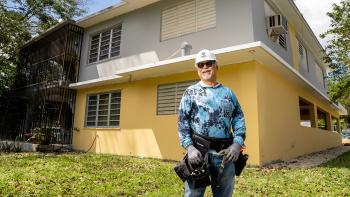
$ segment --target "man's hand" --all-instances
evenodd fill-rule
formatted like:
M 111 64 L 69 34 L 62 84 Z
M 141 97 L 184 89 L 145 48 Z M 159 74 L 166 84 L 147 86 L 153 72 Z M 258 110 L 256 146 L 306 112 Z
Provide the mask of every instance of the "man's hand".
M 226 149 L 220 151 L 219 154 L 222 155 L 223 155 L 223 163 L 229 163 L 236 162 L 236 161 L 238 158 L 240 152 L 241 146 L 239 144 L 235 143 L 233 144 Z
M 203 160 L 201 153 L 192 145 L 191 145 L 187 147 L 188 157 L 189 162 L 192 164 L 200 164 Z

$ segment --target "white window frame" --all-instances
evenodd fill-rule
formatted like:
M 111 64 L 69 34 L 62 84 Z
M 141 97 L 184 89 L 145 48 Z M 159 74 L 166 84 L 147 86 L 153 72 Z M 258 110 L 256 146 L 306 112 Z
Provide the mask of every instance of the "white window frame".
M 86 103 L 85 118 L 84 126 L 88 128 L 119 128 L 120 126 L 120 119 L 121 99 L 121 93 L 120 89 L 115 91 L 107 92 L 92 94 L 87 95 L 86 99 Z M 103 115 L 99 115 L 100 99 L 100 95 L 104 95 L 108 94 L 108 104 L 107 121 L 107 125 L 101 126 L 98 125 L 99 117 Z M 94 105 L 90 105 L 89 101 L 91 96 L 96 96 L 96 106 L 95 104 L 96 109 L 94 110 L 89 111 L 89 106 L 93 106 Z M 112 122 L 118 122 L 117 125 L 110 125 L 111 121 L 110 118 L 112 115 L 115 116 L 120 117 L 116 120 Z M 112 98 L 112 94 L 119 94 L 119 96 L 116 103 L 111 103 Z M 112 104 L 119 105 L 119 108 L 114 109 L 111 109 Z M 88 121 L 88 118 L 95 116 L 95 120 L 93 121 Z M 111 110 L 116 110 L 118 114 L 111 114 Z M 88 113 L 92 111 L 96 111 L 94 115 L 88 115 L 90 114 Z M 92 125 L 88 125 L 88 122 L 93 122 L 96 124 Z
M 116 58 L 120 57 L 121 51 L 121 46 L 122 28 L 122 23 L 119 23 L 119 24 L 112 27 L 99 32 L 90 36 L 90 40 L 89 42 L 87 63 L 90 64 L 92 64 L 107 60 L 112 58 Z M 101 60 L 100 59 L 101 54 L 100 54 L 102 38 L 102 34 L 106 32 L 109 31 L 109 36 L 108 53 L 108 57 Z M 91 53 L 92 42 L 92 38 L 96 36 L 100 36 L 99 37 L 97 52 L 97 60 L 95 61 L 91 61 L 92 58 L 90 57 Z M 119 47 L 118 54 L 119 55 L 112 56 L 112 46 L 113 34 L 115 29 L 116 29 L 119 31 L 116 37 L 116 38 L 119 37 L 119 39 L 115 41 L 116 43 L 119 42 L 119 46 L 117 48 Z

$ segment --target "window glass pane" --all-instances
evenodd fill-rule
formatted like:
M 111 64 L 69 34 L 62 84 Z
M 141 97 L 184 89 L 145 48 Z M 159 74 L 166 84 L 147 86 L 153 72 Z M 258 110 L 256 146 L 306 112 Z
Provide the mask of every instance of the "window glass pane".
M 111 121 L 116 121 L 120 119 L 120 116 L 118 115 L 111 115 L 110 118 Z
M 88 111 L 88 117 L 93 116 L 97 115 L 96 114 L 96 111 Z
M 87 116 L 87 121 L 90 122 L 92 122 L 96 120 L 96 116 L 89 116 L 88 118 Z
M 97 106 L 88 106 L 88 111 L 92 110 L 96 110 L 97 108 Z
M 110 115 L 116 115 L 120 113 L 120 110 L 118 109 L 114 110 L 112 110 L 110 111 Z
M 119 109 L 120 108 L 120 104 L 111 104 L 111 109 Z
M 110 121 L 109 124 L 111 126 L 119 126 L 119 121 Z
M 102 122 L 99 121 L 97 125 L 98 126 L 107 126 L 107 121 L 100 121 Z
M 87 124 L 85 125 L 90 126 L 95 126 L 95 122 L 87 122 Z
M 104 115 L 108 116 L 108 110 L 99 110 L 99 111 L 98 115 L 101 116 L 99 115 Z

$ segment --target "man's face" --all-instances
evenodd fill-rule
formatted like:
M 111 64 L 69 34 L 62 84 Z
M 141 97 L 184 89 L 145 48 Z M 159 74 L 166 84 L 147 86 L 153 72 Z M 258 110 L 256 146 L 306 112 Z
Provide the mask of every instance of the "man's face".
M 197 71 L 198 75 L 202 81 L 215 82 L 216 82 L 217 74 L 218 67 L 217 66 L 216 61 L 204 61 L 197 64 Z

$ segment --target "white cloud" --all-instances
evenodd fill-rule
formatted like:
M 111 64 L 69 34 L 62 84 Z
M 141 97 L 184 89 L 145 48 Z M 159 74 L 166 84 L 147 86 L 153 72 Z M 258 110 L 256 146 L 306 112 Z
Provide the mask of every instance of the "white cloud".
M 341 0 L 295 0 L 295 2 L 301 12 L 311 28 L 315 34 L 318 38 L 323 47 L 324 46 L 325 46 L 327 42 L 327 38 L 322 40 L 319 36 L 319 35 L 325 32 L 329 27 L 330 23 L 330 19 L 326 14 L 326 13 L 331 11 L 332 9 L 332 4 L 337 3 L 335 4 L 339 4 Z

